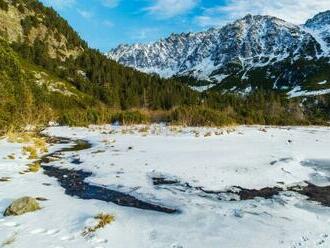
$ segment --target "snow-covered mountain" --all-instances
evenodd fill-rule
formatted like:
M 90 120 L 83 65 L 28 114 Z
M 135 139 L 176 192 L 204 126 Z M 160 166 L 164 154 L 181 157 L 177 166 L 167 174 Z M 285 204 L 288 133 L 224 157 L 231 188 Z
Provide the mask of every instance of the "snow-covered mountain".
M 319 43 L 321 46 L 323 51 L 327 53 L 328 57 L 330 54 L 330 10 L 325 12 L 320 13 L 313 18 L 308 20 L 305 25 L 304 28 L 305 26 L 306 31 L 310 32 L 313 36 Z
M 315 77 L 315 69 L 322 67 L 328 63 L 330 52 L 330 10 L 317 15 L 301 26 L 295 25 L 272 16 L 248 15 L 221 28 L 213 28 L 204 32 L 175 34 L 152 44 L 121 45 L 108 53 L 109 57 L 123 64 L 148 73 L 156 73 L 163 77 L 187 77 L 196 79 L 205 83 L 232 90 L 243 90 L 260 86 L 285 89 L 289 89 L 308 84 L 311 79 Z M 322 72 L 317 80 L 330 82 L 330 76 Z

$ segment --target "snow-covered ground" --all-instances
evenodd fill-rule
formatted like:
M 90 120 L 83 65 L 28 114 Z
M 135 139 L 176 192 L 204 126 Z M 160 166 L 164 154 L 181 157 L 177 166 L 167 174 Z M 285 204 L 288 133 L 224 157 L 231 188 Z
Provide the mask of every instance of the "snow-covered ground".
M 43 172 L 20 174 L 30 162 L 21 152 L 22 144 L 13 144 L 0 139 L 0 177 L 11 177 L 9 182 L 0 182 L 0 214 L 15 199 L 23 196 L 44 197 L 49 200 L 41 202 L 42 210 L 17 217 L 0 217 L 0 246 L 9 240 L 13 240 L 7 247 L 96 247 L 133 248 L 137 247 L 168 248 L 198 248 L 275 247 L 330 247 L 330 209 L 315 202 L 308 201 L 305 196 L 293 192 L 285 191 L 270 199 L 257 198 L 253 200 L 239 201 L 225 201 L 196 189 L 200 188 L 206 191 L 224 191 L 234 186 L 250 189 L 258 189 L 277 186 L 284 188 L 308 181 L 318 185 L 330 185 L 330 129 L 323 127 L 298 127 L 286 128 L 238 127 L 234 130 L 228 129 L 166 127 L 159 124 L 148 127 L 140 126 L 125 127 L 109 126 L 95 126 L 88 128 L 50 127 L 44 133 L 54 136 L 88 140 L 93 146 L 89 149 L 80 151 L 63 153 L 60 160 L 50 163 L 54 166 L 92 172 L 93 176 L 86 178 L 87 182 L 130 194 L 141 200 L 179 209 L 180 213 L 168 214 L 131 208 L 95 200 L 84 200 L 68 196 L 55 178 L 48 177 Z M 101 212 L 113 214 L 116 220 L 110 225 L 96 232 L 93 237 L 83 237 L 82 233 L 96 215 Z M 167 185 L 157 187 L 153 184 L 152 177 L 162 177 L 178 181 L 183 185 L 189 184 L 191 188 L 178 187 Z M 306 166 L 306 161 L 323 161 L 322 166 Z M 71 144 L 50 146 L 50 153 Z M 78 164 L 71 161 L 78 158 L 82 163 Z M 16 159 L 7 159 L 13 153 Z

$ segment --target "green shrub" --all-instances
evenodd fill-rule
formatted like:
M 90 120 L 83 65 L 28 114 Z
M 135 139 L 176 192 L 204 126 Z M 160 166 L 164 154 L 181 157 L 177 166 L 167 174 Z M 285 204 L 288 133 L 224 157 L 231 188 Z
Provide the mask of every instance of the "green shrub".
M 36 16 L 32 15 L 28 15 L 30 16 L 26 16 L 25 18 L 21 20 L 21 24 L 23 29 L 24 34 L 27 35 L 28 35 L 30 31 L 33 27 L 36 28 L 38 26 L 39 22 Z

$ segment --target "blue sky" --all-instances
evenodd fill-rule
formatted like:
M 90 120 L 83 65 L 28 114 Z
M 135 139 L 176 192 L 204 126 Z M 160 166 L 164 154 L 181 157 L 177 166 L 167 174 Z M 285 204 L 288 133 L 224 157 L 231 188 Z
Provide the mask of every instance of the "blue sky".
M 298 24 L 302 23 L 308 18 L 321 11 L 330 9 L 330 0 L 216 0 L 40 0 L 45 4 L 54 8 L 77 30 L 81 37 L 87 41 L 91 47 L 106 51 L 122 43 L 144 43 L 151 42 L 174 33 L 204 30 L 213 26 L 219 26 L 250 13 L 255 14 L 264 14 L 273 15 Z

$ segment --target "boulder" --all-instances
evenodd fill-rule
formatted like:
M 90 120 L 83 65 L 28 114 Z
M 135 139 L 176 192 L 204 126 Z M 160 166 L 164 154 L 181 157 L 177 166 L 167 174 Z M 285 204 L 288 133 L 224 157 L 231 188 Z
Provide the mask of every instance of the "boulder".
M 35 199 L 31 197 L 23 197 L 14 201 L 5 211 L 4 216 L 15 216 L 22 215 L 29 212 L 33 212 L 39 210 L 40 208 L 39 204 L 36 199 Z

